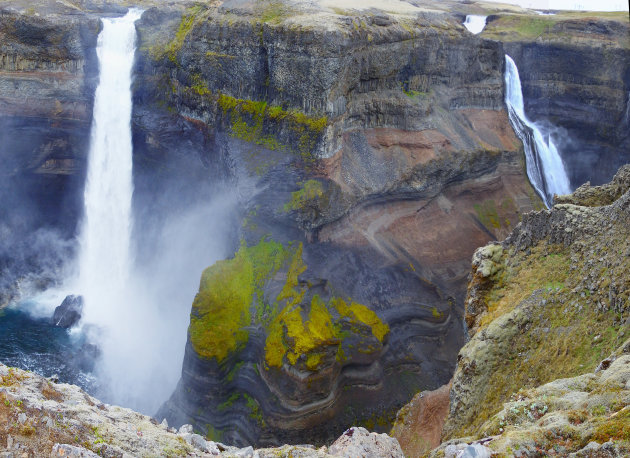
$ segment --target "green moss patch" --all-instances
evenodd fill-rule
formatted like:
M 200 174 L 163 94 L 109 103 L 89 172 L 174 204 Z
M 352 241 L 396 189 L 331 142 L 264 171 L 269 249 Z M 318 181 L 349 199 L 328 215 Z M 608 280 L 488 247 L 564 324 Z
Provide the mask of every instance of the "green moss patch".
M 478 382 L 485 386 L 468 413 L 470 421 L 458 430 L 449 432 L 449 438 L 485 434 L 479 429 L 490 418 L 519 390 L 538 386 L 557 379 L 572 377 L 591 371 L 621 344 L 620 339 L 630 331 L 623 317 L 630 290 L 630 257 L 618 255 L 628 250 L 627 237 L 611 230 L 610 238 L 600 242 L 580 243 L 570 247 L 551 245 L 544 241 L 532 247 L 529 253 L 512 254 L 506 267 L 494 279 L 495 285 L 484 295 L 488 305 L 488 314 L 482 317 L 477 335 L 483 333 L 490 343 L 486 346 L 476 343 L 473 359 L 465 364 L 484 364 L 473 369 Z M 500 319 L 512 312 L 508 321 Z
M 336 354 L 338 360 L 345 358 L 342 344 L 348 333 L 343 330 L 343 322 L 347 323 L 356 334 L 371 333 L 381 344 L 390 330 L 371 309 L 361 304 L 335 297 L 326 302 L 321 299 L 319 295 L 313 295 L 309 303 L 304 304 L 304 298 L 310 287 L 306 284 L 301 284 L 297 277 L 308 269 L 302 258 L 302 245 L 300 245 L 293 256 L 287 274 L 287 279 L 282 290 L 277 298 L 279 311 L 269 326 L 265 347 L 265 362 L 270 367 L 281 367 L 285 360 L 292 365 L 297 364 L 300 358 L 304 357 L 307 370 L 317 370 L 327 353 Z M 372 353 L 376 348 L 363 338 L 361 349 Z M 308 311 L 303 307 L 308 306 Z
M 243 243 L 234 258 L 217 262 L 203 272 L 199 291 L 194 300 L 189 331 L 192 346 L 199 355 L 205 358 L 214 358 L 220 362 L 248 341 L 248 333 L 244 328 L 252 322 L 250 307 L 253 301 L 262 302 L 263 290 L 266 281 L 280 269 L 288 257 L 288 251 L 281 243 L 264 240 L 258 244 L 249 248 Z
M 357 349 L 360 353 L 372 353 L 378 349 L 365 337 L 367 332 L 382 344 L 390 328 L 371 310 L 364 305 L 334 297 L 326 303 L 318 295 L 314 295 L 311 301 L 308 313 L 300 306 L 283 310 L 271 325 L 265 348 L 265 360 L 269 367 L 281 367 L 285 359 L 292 365 L 297 364 L 300 357 L 304 356 L 306 369 L 317 370 L 323 361 L 325 354 L 335 354 L 337 362 L 345 360 L 345 354 L 342 344 L 349 332 L 344 330 L 343 323 L 347 323 L 354 334 L 363 337 Z
M 517 255 L 515 262 L 511 262 L 496 274 L 494 286 L 490 292 L 485 296 L 487 307 L 487 313 L 480 319 L 480 326 L 484 327 L 500 316 L 510 311 L 522 301 L 538 289 L 550 290 L 561 290 L 570 272 L 570 260 L 566 253 L 562 251 L 561 247 L 547 247 L 537 246 L 531 252 L 532 256 Z M 503 263 L 510 254 L 503 252 Z
M 325 197 L 324 189 L 321 182 L 312 179 L 301 183 L 301 189 L 292 193 L 290 201 L 283 206 L 284 212 L 297 211 L 314 204 L 317 205 L 321 199 Z
M 532 40 L 549 33 L 558 20 L 552 16 L 545 17 L 530 15 L 504 15 L 493 21 L 488 24 L 482 33 L 483 37 L 499 39 L 506 41 L 515 41 L 524 39 L 528 39 Z
M 242 243 L 234 258 L 217 262 L 203 272 L 199 291 L 193 303 L 189 332 L 192 346 L 201 357 L 221 362 L 229 355 L 239 350 L 247 343 L 249 335 L 248 327 L 254 326 L 261 327 L 266 334 L 265 349 L 265 361 L 268 367 L 280 367 L 286 362 L 294 366 L 300 360 L 309 371 L 319 368 L 327 354 L 337 355 L 339 361 L 344 359 L 343 340 L 353 333 L 359 341 L 358 351 L 371 354 L 379 348 L 390 330 L 371 309 L 364 305 L 337 297 L 324 301 L 316 294 L 310 294 L 310 285 L 299 278 L 307 269 L 303 259 L 303 247 L 302 243 L 285 245 L 264 238 L 257 245 L 251 246 Z M 266 286 L 271 282 L 280 280 L 285 270 L 286 274 L 282 288 L 275 298 L 265 298 Z M 229 371 L 227 377 L 232 380 L 239 368 Z
M 271 150 L 286 149 L 287 145 L 281 144 L 270 125 L 283 125 L 296 140 L 297 147 L 303 158 L 312 160 L 311 154 L 324 131 L 328 123 L 327 117 L 315 117 L 307 115 L 297 110 L 286 110 L 279 106 L 269 106 L 265 101 L 255 101 L 244 99 L 239 99 L 223 94 L 219 94 L 217 100 L 218 105 L 230 120 L 231 135 L 242 140 L 263 146 Z

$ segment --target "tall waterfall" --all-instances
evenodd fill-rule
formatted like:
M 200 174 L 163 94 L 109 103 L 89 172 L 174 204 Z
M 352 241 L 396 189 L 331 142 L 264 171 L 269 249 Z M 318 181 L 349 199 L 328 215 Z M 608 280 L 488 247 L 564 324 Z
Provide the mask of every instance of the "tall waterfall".
M 132 72 L 136 40 L 135 21 L 140 18 L 143 11 L 132 9 L 124 17 L 102 20 L 103 28 L 98 38 L 97 50 L 100 72 L 100 77 L 95 96 L 91 138 L 84 195 L 84 213 L 79 240 L 78 277 L 75 289 L 84 299 L 82 322 L 89 330 L 91 325 L 97 326 L 102 334 L 98 343 L 103 352 L 103 358 L 110 356 L 107 341 L 116 335 L 112 332 L 124 318 L 124 309 L 130 302 L 127 297 L 128 283 L 132 266 L 131 243 L 132 215 L 131 209 L 133 188 L 132 175 L 132 144 L 130 123 L 132 110 L 131 90 Z
M 112 313 L 112 309 L 119 307 L 120 295 L 128 278 L 131 264 L 130 237 L 132 224 L 131 203 L 133 189 L 132 176 L 132 147 L 130 123 L 132 106 L 131 95 L 131 73 L 135 49 L 136 33 L 134 23 L 142 15 L 140 10 L 130 10 L 128 14 L 121 18 L 102 20 L 103 28 L 98 38 L 97 51 L 100 69 L 100 80 L 96 90 L 86 184 L 84 194 L 84 219 L 80 237 L 79 274 L 79 288 L 85 302 L 84 318 L 90 322 L 99 323 L 102 315 Z
M 506 93 L 506 102 L 508 109 L 510 121 L 515 131 L 523 143 L 526 157 L 526 167 L 529 180 L 548 208 L 552 205 L 554 193 L 559 195 L 571 192 L 569 180 L 565 170 L 564 165 L 556 147 L 549 134 L 545 137 L 540 127 L 531 122 L 526 116 L 524 110 L 524 103 L 518 70 L 516 65 L 509 55 L 505 55 L 506 67 L 505 75 Z

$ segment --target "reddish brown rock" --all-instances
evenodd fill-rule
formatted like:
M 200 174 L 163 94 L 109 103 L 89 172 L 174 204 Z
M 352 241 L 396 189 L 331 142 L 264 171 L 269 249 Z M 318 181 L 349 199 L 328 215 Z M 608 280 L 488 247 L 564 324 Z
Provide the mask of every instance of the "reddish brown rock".
M 418 457 L 439 445 L 443 427 L 448 413 L 449 403 L 450 383 L 432 391 L 426 391 L 419 393 L 406 405 L 398 413 L 396 421 L 390 434 L 398 440 L 406 457 Z

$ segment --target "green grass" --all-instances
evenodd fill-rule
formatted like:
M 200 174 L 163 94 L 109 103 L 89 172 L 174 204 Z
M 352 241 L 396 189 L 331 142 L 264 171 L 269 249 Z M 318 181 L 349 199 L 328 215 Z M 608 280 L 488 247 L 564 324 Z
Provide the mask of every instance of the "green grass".
M 504 15 L 489 23 L 482 33 L 483 37 L 499 39 L 505 41 L 513 41 L 525 39 L 534 39 L 541 36 L 545 33 L 550 31 L 557 21 L 554 15 L 545 17 L 541 16 L 525 15 Z
M 629 287 L 630 258 L 616 257 L 614 273 L 609 272 L 606 267 L 580 261 L 572 268 L 572 251 L 561 245 L 551 245 L 544 241 L 531 248 L 529 253 L 512 253 L 503 269 L 496 274 L 493 287 L 484 294 L 489 311 L 479 319 L 479 334 L 497 318 L 513 310 L 525 301 L 533 300 L 537 305 L 524 315 L 526 324 L 510 337 L 509 345 L 495 349 L 483 370 L 484 396 L 474 402 L 476 406 L 469 423 L 449 436 L 454 437 L 482 434 L 480 427 L 502 408 L 504 402 L 521 389 L 533 388 L 559 378 L 572 377 L 591 371 L 620 345 L 620 331 L 629 332 L 630 326 L 622 323 L 621 314 L 610 306 L 601 308 L 596 304 L 609 302 L 609 282 L 615 282 L 622 302 L 627 300 L 625 294 Z M 618 245 L 627 246 L 626 239 L 607 238 L 606 247 L 594 247 L 599 256 L 606 257 L 608 252 L 618 253 Z M 586 294 L 587 289 L 583 282 L 584 275 L 593 276 L 599 285 L 593 294 Z

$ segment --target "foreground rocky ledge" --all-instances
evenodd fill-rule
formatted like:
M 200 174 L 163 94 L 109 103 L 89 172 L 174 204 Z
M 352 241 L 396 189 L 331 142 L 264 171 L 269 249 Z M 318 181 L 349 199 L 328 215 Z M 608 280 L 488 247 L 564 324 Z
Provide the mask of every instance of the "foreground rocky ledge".
M 403 457 L 398 441 L 384 434 L 370 433 L 363 428 L 349 428 L 329 447 L 314 448 L 308 445 L 288 446 L 255 450 L 251 447 L 237 448 L 206 440 L 193 432 L 192 426 L 184 425 L 178 431 L 168 427 L 166 420 L 160 424 L 154 419 L 125 408 L 103 404 L 74 385 L 60 384 L 30 372 L 8 367 L 0 363 L 0 456 L 4 458 L 57 456 L 74 457 L 89 457 L 178 456 L 197 457 L 212 456 L 255 457 L 345 457 L 374 456 Z
M 629 336 L 630 276 L 630 166 L 623 166 L 611 183 L 601 186 L 582 185 L 572 195 L 556 197 L 553 209 L 528 214 L 505 241 L 478 249 L 474 256 L 466 303 L 466 321 L 472 338 L 460 351 L 452 384 L 433 392 L 423 392 L 400 412 L 392 435 L 399 439 L 406 456 L 418 456 L 441 443 L 429 456 L 453 457 L 474 449 L 476 456 L 578 456 L 601 457 L 630 456 L 630 342 Z

